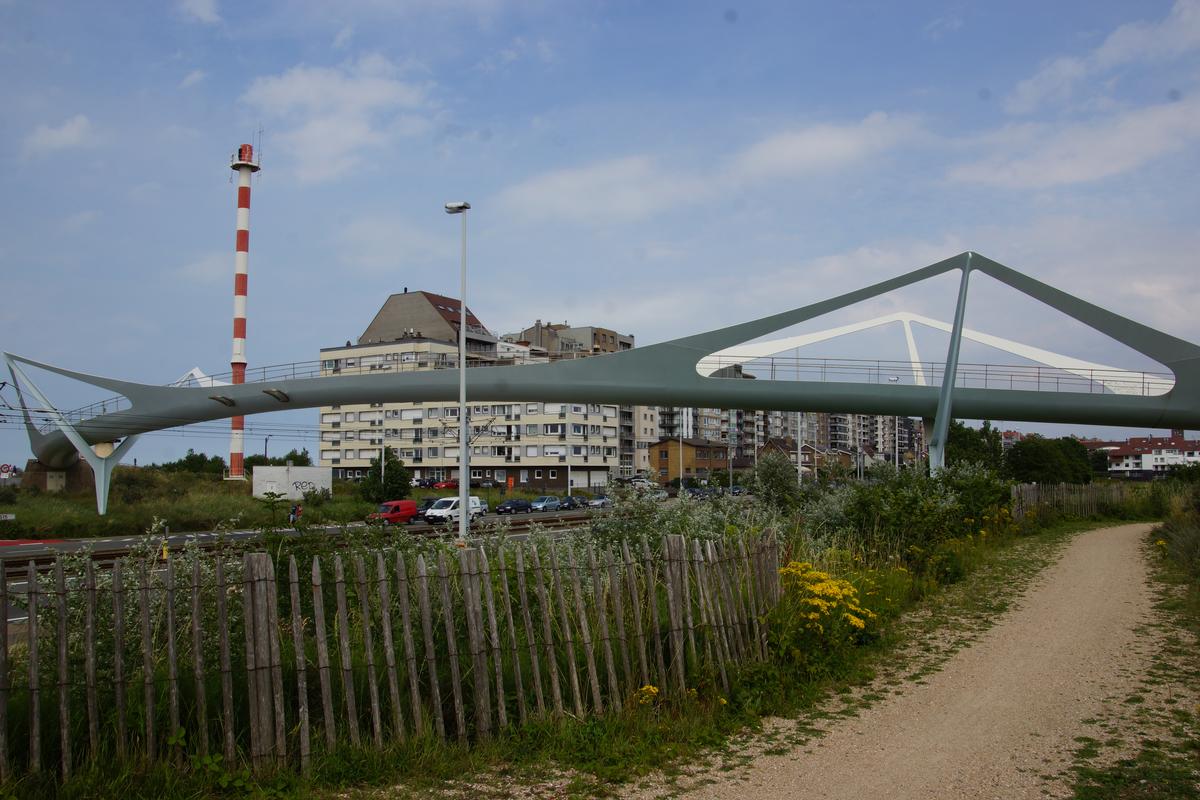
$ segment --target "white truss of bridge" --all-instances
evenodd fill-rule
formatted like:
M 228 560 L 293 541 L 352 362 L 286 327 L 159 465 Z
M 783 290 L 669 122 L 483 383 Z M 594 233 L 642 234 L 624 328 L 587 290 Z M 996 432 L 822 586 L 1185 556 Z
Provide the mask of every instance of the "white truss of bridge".
M 739 345 L 721 350 L 703 358 L 696 365 L 697 372 L 705 377 L 734 364 L 743 364 L 791 350 L 899 322 L 903 328 L 914 384 L 927 387 L 928 381 L 912 331 L 912 324 L 916 323 L 947 333 L 952 332 L 952 326 L 946 322 L 914 313 L 902 311 L 802 335 Z M 1134 395 L 1162 395 L 1174 388 L 1174 380 L 1170 376 L 1127 370 L 1077 358 L 963 327 L 962 338 L 1018 356 L 1048 367 L 1066 372 L 1099 385 L 1115 394 Z

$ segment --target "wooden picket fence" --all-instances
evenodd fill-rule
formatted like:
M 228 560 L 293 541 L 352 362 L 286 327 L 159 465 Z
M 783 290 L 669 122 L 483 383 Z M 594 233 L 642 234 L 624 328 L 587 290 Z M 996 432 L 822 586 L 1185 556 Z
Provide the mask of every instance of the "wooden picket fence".
M 64 778 L 90 759 L 184 762 L 220 754 L 228 767 L 246 761 L 257 770 L 310 767 L 315 748 L 383 747 L 417 735 L 470 741 L 537 718 L 603 714 L 626 706 L 645 684 L 682 696 L 690 687 L 727 692 L 736 664 L 767 657 L 768 638 L 763 618 L 779 599 L 779 544 L 773 535 L 719 542 L 671 535 L 652 546 L 645 540 L 604 547 L 562 543 L 505 545 L 495 549 L 366 550 L 300 564 L 292 557 L 277 565 L 268 553 L 248 552 L 240 558 L 196 551 L 178 556 L 119 559 L 104 569 L 85 559 L 55 563 L 52 573 L 39 575 L 33 563 L 0 569 L 0 608 L 24 599 L 31 611 L 25 624 L 0 625 L 0 779 L 55 768 Z
M 1088 484 L 1019 484 L 1011 486 L 1012 514 L 1015 519 L 1021 520 L 1030 509 L 1047 508 L 1064 515 L 1083 518 L 1099 514 L 1105 507 L 1112 508 L 1123 505 L 1131 499 L 1131 488 L 1127 483 L 1108 482 Z

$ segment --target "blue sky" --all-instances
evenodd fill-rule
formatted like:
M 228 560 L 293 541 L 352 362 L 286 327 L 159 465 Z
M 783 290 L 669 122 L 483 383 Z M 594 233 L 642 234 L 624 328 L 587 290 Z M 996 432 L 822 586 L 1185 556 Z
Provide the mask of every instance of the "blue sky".
M 649 343 L 801 305 L 971 249 L 1177 336 L 1200 341 L 1196 172 L 1200 164 L 1200 2 L 904 3 L 509 2 L 469 0 L 232 3 L 215 0 L 107 4 L 0 1 L 0 181 L 0 348 L 63 366 L 154 383 L 167 383 L 194 366 L 216 373 L 229 368 L 235 196 L 227 156 L 262 127 L 263 170 L 256 179 L 251 218 L 249 357 L 252 366 L 315 359 L 319 348 L 357 337 L 387 294 L 407 286 L 457 295 L 457 225 L 440 208 L 449 199 L 472 201 L 470 306 L 496 332 L 510 331 L 539 319 L 611 326 Z M 1130 354 L 984 281 L 972 288 L 971 324 L 981 330 L 1118 366 L 1145 366 Z M 948 319 L 951 288 L 943 283 L 847 311 L 836 323 L 901 308 Z M 272 450 L 303 444 L 316 415 L 250 419 L 248 451 L 273 432 Z M 221 453 L 226 435 L 146 436 L 131 454 L 147 461 L 171 457 L 190 447 Z M 0 424 L 0 461 L 23 463 L 29 452 L 22 433 Z M 841 341 L 819 355 L 875 355 L 885 344 Z M 76 387 L 52 385 L 62 406 L 98 399 Z

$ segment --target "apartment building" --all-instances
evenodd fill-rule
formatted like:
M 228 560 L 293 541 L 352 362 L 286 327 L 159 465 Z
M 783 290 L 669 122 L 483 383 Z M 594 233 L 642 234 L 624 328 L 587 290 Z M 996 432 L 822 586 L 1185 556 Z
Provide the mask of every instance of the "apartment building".
M 651 444 L 649 450 L 654 470 L 650 477 L 665 485 L 679 477 L 681 464 L 681 445 L 683 476 L 689 479 L 706 480 L 715 472 L 726 472 L 729 468 L 729 451 L 725 443 L 696 438 L 686 438 L 681 441 L 677 438 L 659 439 Z
M 520 331 L 503 335 L 503 341 L 539 349 L 552 357 L 580 357 L 604 355 L 632 349 L 635 345 L 635 337 L 630 334 L 621 334 L 612 329 L 596 326 L 571 326 L 566 323 L 544 323 L 539 318 L 533 325 Z M 619 461 L 616 472 L 624 478 L 639 474 L 638 460 L 639 440 L 637 421 L 646 407 L 619 406 L 618 453 Z M 643 448 L 647 440 L 642 437 Z
M 497 402 L 471 397 L 468 384 L 468 412 L 470 424 L 470 480 L 550 491 L 564 490 L 568 486 L 595 489 L 604 486 L 621 465 L 619 408 L 615 405 L 541 402 Z M 321 407 L 319 464 L 332 467 L 336 478 L 361 478 L 385 446 L 393 449 L 418 478 L 459 479 L 458 404 L 440 401 L 424 403 L 399 402 Z M 395 371 L 458 368 L 458 300 L 427 292 L 406 292 L 389 297 L 356 344 L 321 349 L 322 373 L 331 375 L 359 371 Z M 515 363 L 548 358 L 545 349 L 524 343 L 499 341 L 468 308 L 467 313 L 467 365 Z

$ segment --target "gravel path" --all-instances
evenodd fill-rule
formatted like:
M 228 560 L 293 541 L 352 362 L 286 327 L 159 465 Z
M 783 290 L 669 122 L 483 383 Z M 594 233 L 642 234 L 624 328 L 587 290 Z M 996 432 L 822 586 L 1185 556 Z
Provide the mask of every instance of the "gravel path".
M 827 735 L 807 747 L 781 755 L 760 755 L 746 771 L 693 775 L 683 796 L 697 798 L 860 798 L 898 800 L 905 798 L 1039 798 L 1065 794 L 1065 786 L 1051 778 L 1069 765 L 1075 737 L 1088 733 L 1084 722 L 1136 686 L 1147 656 L 1136 644 L 1135 629 L 1150 619 L 1152 599 L 1139 546 L 1150 526 L 1138 524 L 1097 530 L 1077 536 L 1009 612 L 973 644 L 952 656 L 940 671 L 917 683 L 911 683 L 858 715 L 832 724 Z

